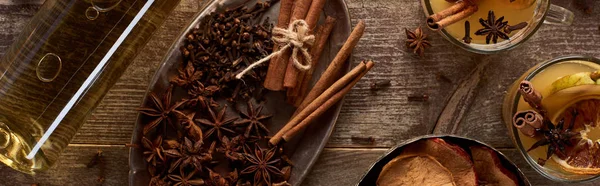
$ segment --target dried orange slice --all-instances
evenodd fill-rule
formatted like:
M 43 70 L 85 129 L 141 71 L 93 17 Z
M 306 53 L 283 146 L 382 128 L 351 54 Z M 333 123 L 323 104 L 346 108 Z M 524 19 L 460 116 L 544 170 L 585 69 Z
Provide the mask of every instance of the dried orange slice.
M 584 72 L 571 75 L 560 78 L 551 84 L 549 88 L 549 95 L 542 100 L 542 104 L 547 113 L 546 117 L 560 129 L 551 134 L 551 136 L 546 136 L 547 139 L 553 137 L 552 135 L 562 135 L 562 133 L 575 132 L 580 134 L 566 141 L 560 141 L 560 144 L 553 141 L 554 145 L 563 148 L 561 149 L 555 148 L 547 154 L 557 154 L 551 158 L 560 165 L 565 171 L 578 174 L 600 174 L 600 71 L 594 72 Z
M 566 153 L 564 157 L 554 156 L 553 159 L 555 161 L 566 171 L 578 174 L 600 174 L 600 99 L 590 99 L 575 103 L 565 110 L 562 115 L 565 121 L 575 121 L 565 126 L 575 131 L 579 131 L 580 137 L 572 141 L 573 146 L 567 146 L 565 150 Z

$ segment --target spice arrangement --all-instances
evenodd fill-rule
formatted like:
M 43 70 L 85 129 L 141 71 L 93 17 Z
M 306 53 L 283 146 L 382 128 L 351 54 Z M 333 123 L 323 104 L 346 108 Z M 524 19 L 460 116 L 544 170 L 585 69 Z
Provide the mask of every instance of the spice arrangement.
M 281 0 L 277 25 L 273 25 L 265 14 L 273 6 L 273 2 L 257 2 L 252 8 L 244 4 L 231 8 L 221 8 L 205 18 L 187 34 L 180 48 L 181 58 L 170 76 L 168 89 L 150 92 L 143 107 L 139 109 L 143 136 L 140 143 L 130 145 L 143 151 L 144 160 L 151 176 L 150 185 L 288 185 L 294 164 L 289 157 L 294 155 L 288 152 L 289 145 L 285 145 L 334 105 L 375 65 L 372 61 L 364 61 L 345 74 L 346 62 L 364 31 L 364 22 L 359 22 L 347 41 L 314 86 L 310 85 L 316 65 L 334 28 L 337 18 L 326 16 L 317 24 L 326 0 L 302 1 Z M 282 62 L 285 71 L 291 66 L 297 73 L 295 87 L 286 87 L 287 103 L 300 106 L 286 124 L 272 121 L 276 108 L 267 108 L 265 96 L 270 91 L 278 91 L 269 85 L 274 79 L 280 79 L 283 88 L 286 74 L 276 77 L 269 73 L 280 64 L 275 60 L 285 58 Z M 280 126 L 284 128 L 278 131 L 269 130 Z
M 495 151 L 485 146 L 473 144 L 466 147 L 461 146 L 448 142 L 441 138 L 427 138 L 409 144 L 403 147 L 400 154 L 383 166 L 378 176 L 377 181 L 377 186 L 398 185 L 442 185 L 446 186 L 461 185 L 467 186 L 472 185 L 500 185 L 507 186 L 520 184 L 518 177 L 506 168 Z
M 520 138 L 528 153 L 533 158 L 537 158 L 537 163 L 548 168 L 573 174 L 600 175 L 600 167 L 597 163 L 600 154 L 598 142 L 600 117 L 598 109 L 600 105 L 600 87 L 598 83 L 600 79 L 600 66 L 589 62 L 581 61 L 568 61 L 551 66 L 537 75 L 532 82 L 524 81 L 519 84 L 519 92 L 523 99 L 518 106 L 518 112 L 513 115 L 513 124 L 520 132 Z
M 503 40 L 507 40 L 519 30 L 526 28 L 530 19 L 534 16 L 535 6 L 535 0 L 430 0 L 431 7 L 435 13 L 427 18 L 427 25 L 430 29 L 438 31 L 443 29 L 449 34 L 458 40 L 462 41 L 467 44 L 495 44 Z

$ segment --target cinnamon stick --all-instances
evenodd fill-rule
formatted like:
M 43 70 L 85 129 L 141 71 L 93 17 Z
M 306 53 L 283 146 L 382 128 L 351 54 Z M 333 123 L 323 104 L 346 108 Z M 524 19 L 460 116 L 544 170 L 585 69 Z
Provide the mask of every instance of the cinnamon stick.
M 453 15 L 449 16 L 431 24 L 429 24 L 429 18 L 428 20 L 428 24 L 427 24 L 430 29 L 438 31 L 446 27 L 447 26 L 455 23 L 474 14 L 478 10 L 478 6 L 476 5 L 471 5 L 473 6 L 469 6 L 465 9 Z M 464 0 L 460 3 L 465 2 Z
M 316 25 L 321 14 L 323 7 L 325 3 L 325 0 L 313 0 L 306 12 L 299 12 L 299 17 L 292 17 L 292 20 L 297 19 L 304 19 L 311 31 L 308 33 L 311 34 L 312 30 Z M 295 67 L 290 58 L 289 60 L 284 80 L 284 87 L 289 88 L 295 88 L 298 83 L 298 77 L 301 71 Z M 303 64 L 305 63 L 305 58 L 299 58 L 298 61 Z M 305 13 L 304 16 L 301 16 L 300 13 Z
M 309 92 L 301 103 L 296 111 L 296 113 L 300 111 L 310 103 L 334 83 L 339 76 L 343 70 L 342 68 L 360 39 L 363 34 L 365 29 L 365 25 L 364 21 L 360 20 L 342 47 L 315 85 Z
M 303 120 L 313 112 L 329 98 L 342 89 L 351 81 L 360 75 L 366 69 L 366 65 L 363 61 L 361 63 L 337 81 L 330 87 L 324 92 L 317 97 L 321 99 L 315 99 L 315 101 L 311 102 L 306 108 L 301 110 L 297 115 L 293 116 L 291 120 L 280 130 L 271 138 L 269 142 L 274 145 L 278 144 L 285 133 L 286 133 Z
M 442 29 L 446 26 L 450 25 L 459 21 L 475 13 L 478 9 L 477 0 L 463 0 L 441 11 L 429 16 L 426 20 L 427 25 L 430 29 L 438 31 Z
M 520 94 L 523 98 L 531 107 L 541 111 L 543 108 L 541 103 L 543 98 L 541 93 L 535 89 L 534 88 L 532 83 L 528 81 L 525 80 L 520 83 L 519 88 L 519 92 Z
M 536 129 L 542 128 L 543 124 L 543 117 L 538 113 L 532 110 L 527 110 L 516 113 L 513 118 L 513 124 L 516 128 L 520 130 L 522 134 L 523 134 L 530 137 L 534 137 L 536 134 Z
M 304 19 L 306 16 L 308 12 L 312 2 L 312 0 L 297 0 L 295 5 L 293 11 L 290 22 L 292 22 L 299 19 Z M 278 60 L 286 61 L 283 63 L 287 63 L 287 66 L 285 68 L 285 73 L 283 82 L 284 88 L 295 87 L 295 83 L 294 86 L 290 86 L 292 82 L 290 81 L 289 76 L 293 76 L 295 74 L 291 74 L 289 73 L 294 73 L 289 70 L 291 69 L 295 69 L 295 68 L 291 62 L 290 59 L 291 50 L 286 50 L 280 57 Z
M 309 10 L 305 18 L 305 20 L 309 26 L 309 27 L 312 31 L 316 26 L 319 19 L 326 0 L 313 0 L 313 2 L 312 2 Z
M 335 86 L 331 87 L 320 96 L 316 99 L 309 105 L 315 105 L 318 107 L 299 123 L 286 133 L 282 137 L 284 141 L 288 141 L 296 135 L 300 131 L 304 129 L 311 123 L 344 97 L 356 84 L 374 65 L 373 61 L 368 61 L 365 66 L 361 73 L 357 76 L 352 78 L 350 82 L 343 81 L 344 77 L 334 84 L 345 84 L 342 90 L 336 91 L 331 90 L 335 88 Z M 327 94 L 331 91 L 336 92 L 336 93 L 330 96 Z
M 270 62 L 267 73 L 264 83 L 264 87 L 270 90 L 277 91 L 283 90 L 283 84 L 285 71 L 287 66 L 286 61 L 282 60 L 278 60 L 279 56 L 276 56 L 270 60 Z M 286 28 L 289 24 L 292 12 L 292 8 L 295 0 L 281 0 L 278 20 L 277 27 Z M 273 51 L 279 51 L 279 45 L 273 46 Z
M 312 47 L 310 51 L 312 60 L 312 66 L 314 67 L 307 71 L 299 82 L 300 82 L 298 89 L 296 90 L 298 93 L 294 105 L 299 106 L 302 102 L 306 94 L 316 67 L 317 66 L 325 46 L 333 29 L 335 25 L 336 19 L 332 17 L 328 16 L 326 19 L 324 24 L 316 30 L 316 38 L 315 43 Z

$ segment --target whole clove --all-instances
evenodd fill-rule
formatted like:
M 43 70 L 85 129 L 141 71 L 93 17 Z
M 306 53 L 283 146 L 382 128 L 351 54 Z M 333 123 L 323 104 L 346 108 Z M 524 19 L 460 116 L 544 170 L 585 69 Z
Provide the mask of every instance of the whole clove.
M 471 43 L 472 39 L 470 35 L 470 23 L 471 22 L 467 21 L 465 23 L 465 35 L 462 40 L 466 43 L 469 44 Z
M 527 27 L 528 23 L 526 22 L 523 22 L 519 23 L 515 25 L 509 25 L 504 28 L 504 32 L 507 34 L 509 34 L 514 31 L 522 29 L 526 27 Z
M 593 0 L 574 0 L 575 7 L 579 8 L 580 9 L 585 13 L 588 14 L 592 14 L 593 12 L 592 5 L 593 7 Z
M 429 96 L 425 94 L 421 94 L 423 95 L 412 95 L 407 97 L 408 101 L 413 102 L 427 102 L 429 98 Z
M 98 150 L 98 152 L 94 154 L 94 155 L 91 160 L 86 164 L 87 168 L 92 168 L 99 164 L 100 162 L 101 164 L 101 159 L 103 155 L 102 156 L 102 151 L 100 150 Z
M 373 145 L 375 143 L 375 139 L 372 137 L 371 136 L 367 137 L 352 136 L 351 139 L 352 141 L 360 144 Z
M 443 74 L 439 72 L 437 73 L 436 74 L 436 79 L 439 81 L 447 82 L 448 83 L 452 83 L 452 80 Z
M 377 91 L 391 86 L 391 80 L 379 80 L 381 81 L 377 81 L 370 84 L 370 90 L 373 91 Z

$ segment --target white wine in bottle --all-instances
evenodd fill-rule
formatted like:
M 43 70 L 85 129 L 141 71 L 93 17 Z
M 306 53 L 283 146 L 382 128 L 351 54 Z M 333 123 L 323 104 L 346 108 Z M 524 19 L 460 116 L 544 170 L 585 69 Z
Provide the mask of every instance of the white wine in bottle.
M 93 110 L 122 74 L 135 57 L 179 2 L 179 0 L 46 0 L 39 10 L 0 61 L 0 161 L 17 170 L 30 174 L 50 168 L 58 159 L 60 153 L 68 144 Z

